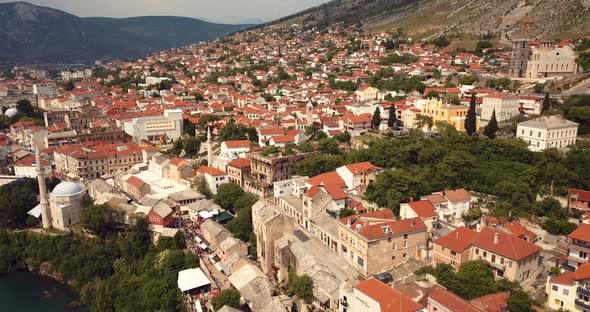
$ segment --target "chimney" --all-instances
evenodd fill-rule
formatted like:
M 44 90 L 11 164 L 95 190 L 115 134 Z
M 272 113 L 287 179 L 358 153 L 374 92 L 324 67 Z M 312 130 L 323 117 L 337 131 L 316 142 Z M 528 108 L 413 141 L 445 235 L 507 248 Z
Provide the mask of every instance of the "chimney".
M 499 242 L 499 233 L 495 233 L 494 235 L 494 239 L 493 243 L 496 244 L 500 243 Z

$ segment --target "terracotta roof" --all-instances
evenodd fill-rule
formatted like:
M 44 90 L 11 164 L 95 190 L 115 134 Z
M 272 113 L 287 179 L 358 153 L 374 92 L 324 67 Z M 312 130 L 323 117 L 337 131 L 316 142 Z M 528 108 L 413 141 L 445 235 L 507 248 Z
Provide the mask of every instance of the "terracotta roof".
M 294 142 L 295 140 L 294 136 L 290 135 L 276 135 L 278 136 L 274 136 L 270 139 L 275 143 L 287 143 Z
M 366 213 L 364 214 L 351 216 L 346 218 L 340 219 L 340 222 L 348 226 L 354 231 L 368 240 L 373 240 L 394 235 L 397 235 L 405 233 L 421 231 L 426 231 L 426 226 L 421 218 L 416 218 L 400 220 L 396 220 L 392 213 L 386 217 L 391 217 L 391 219 L 387 219 L 371 213 Z
M 251 165 L 251 163 L 249 159 L 243 158 L 237 158 L 228 163 L 228 166 L 239 168 L 250 167 Z
M 265 136 L 272 135 L 283 135 L 284 133 L 283 129 L 281 128 L 263 128 L 258 130 L 261 135 L 267 135 Z
M 434 194 L 426 196 L 427 200 L 434 204 L 441 203 L 445 203 L 448 201 L 440 194 Z
M 417 215 L 424 219 L 425 218 L 429 218 L 436 217 L 437 215 L 435 211 L 435 208 L 431 202 L 426 200 L 421 200 L 419 201 L 413 201 L 408 203 L 409 206 L 415 211 Z
M 574 278 L 575 274 L 574 272 L 567 271 L 551 279 L 551 283 L 566 285 L 573 285 Z
M 569 239 L 570 238 L 587 242 L 590 242 L 590 224 L 580 224 L 577 229 L 568 235 Z
M 177 166 L 183 162 L 185 161 L 182 158 L 176 157 L 171 160 L 170 159 L 170 164 Z
M 487 312 L 502 312 L 507 311 L 508 302 L 507 304 L 510 293 L 506 292 L 502 292 L 500 293 L 495 293 L 476 298 L 471 300 L 470 303 L 483 309 Z
M 138 178 L 135 176 L 131 176 L 127 181 L 128 184 L 137 188 L 141 188 L 145 183 L 144 181 L 139 178 Z
M 475 306 L 452 292 L 438 285 L 434 285 L 431 289 L 426 296 L 431 300 L 432 300 L 448 309 L 449 311 L 472 312 L 483 312 L 484 310 L 480 308 Z
M 15 162 L 15 166 L 28 166 L 26 167 L 32 166 L 36 166 L 36 159 L 34 155 L 28 155 L 20 159 Z M 43 166 L 50 166 L 50 163 L 46 160 L 42 159 L 41 161 Z
M 346 165 L 346 167 L 349 171 L 355 175 L 356 175 L 373 171 L 380 171 L 382 168 L 373 165 L 369 162 L 362 162 L 360 163 Z
M 478 234 L 477 232 L 467 228 L 463 226 L 458 228 L 447 235 L 438 239 L 434 240 L 434 243 L 457 252 L 462 252 L 471 246 L 472 243 Z
M 380 312 L 414 312 L 423 309 L 421 305 L 415 302 L 398 291 L 392 288 L 380 281 L 374 278 L 369 279 L 360 283 L 353 287 L 380 304 Z
M 457 189 L 453 190 L 445 190 L 443 196 L 452 202 L 470 200 L 471 196 L 469 192 L 464 189 Z
M 225 144 L 226 147 L 231 149 L 232 148 L 249 148 L 250 146 L 250 141 L 246 140 L 235 140 L 233 141 L 225 141 L 221 144 Z
M 513 260 L 517 261 L 539 252 L 542 248 L 532 243 L 528 242 L 508 233 L 489 227 L 484 227 L 479 233 L 473 242 L 474 246 L 481 248 Z M 494 239 L 496 234 L 498 235 L 499 242 L 494 244 Z
M 569 189 L 568 192 L 569 195 L 577 194 L 577 199 L 583 201 L 590 201 L 590 191 L 577 189 Z
M 590 278 L 590 263 L 583 263 L 574 273 L 574 277 L 573 275 L 574 280 L 582 280 Z
M 336 171 L 333 171 L 315 176 L 307 180 L 307 184 L 309 184 L 312 186 L 317 186 L 323 184 L 336 184 L 342 187 L 346 187 L 346 183 L 344 181 Z
M 202 166 L 197 169 L 197 173 L 203 174 L 207 174 L 212 176 L 216 176 L 225 175 L 226 173 L 218 168 L 205 166 Z
M 520 224 L 521 223 L 515 222 L 505 222 L 502 226 L 512 234 L 518 237 L 525 236 L 531 239 L 533 239 L 537 237 L 537 235 L 531 231 L 530 231 Z

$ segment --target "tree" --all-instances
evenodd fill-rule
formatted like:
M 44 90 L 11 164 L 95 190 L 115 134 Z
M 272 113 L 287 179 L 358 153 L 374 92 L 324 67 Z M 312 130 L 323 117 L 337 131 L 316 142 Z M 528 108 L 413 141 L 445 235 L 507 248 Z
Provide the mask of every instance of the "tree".
M 335 135 L 334 138 L 335 139 L 340 143 L 345 143 L 350 144 L 350 142 L 352 138 L 349 132 L 345 131 L 345 132 Z
M 112 209 L 106 205 L 92 205 L 82 210 L 81 222 L 84 227 L 85 228 L 98 235 L 103 235 L 107 233 L 112 229 L 113 225 L 113 220 Z
M 34 109 L 30 101 L 26 99 L 22 99 L 17 101 L 17 107 L 16 107 L 19 112 L 29 117 L 30 117 L 33 115 Z
M 508 299 L 508 310 L 511 312 L 529 312 L 536 311 L 532 307 L 532 299 L 524 292 L 520 290 L 515 290 L 517 291 L 512 291 Z
M 201 146 L 201 143 L 199 139 L 195 137 L 189 137 L 187 138 L 182 140 L 183 148 L 183 149 L 187 155 L 192 156 L 196 155 L 199 151 Z
M 450 43 L 449 39 L 445 36 L 439 36 L 439 37 L 435 39 L 432 43 L 436 46 L 440 48 L 442 48 L 448 46 Z
M 379 127 L 381 123 L 381 118 L 380 111 L 379 107 L 377 107 L 374 112 L 373 117 L 372 115 L 371 126 L 375 129 L 379 129 Z
M 198 175 L 194 178 L 193 182 L 193 186 L 196 190 L 207 198 L 209 199 L 213 197 L 213 195 L 205 178 L 203 175 Z
M 392 103 L 389 108 L 388 126 L 391 130 L 392 129 L 396 126 L 397 120 L 397 115 L 396 111 L 397 111 L 394 103 Z
M 64 84 L 64 90 L 67 91 L 71 91 L 75 89 L 75 86 L 73 82 L 71 81 L 69 81 Z
M 550 94 L 546 92 L 543 100 L 541 112 L 546 112 L 550 110 L 551 108 L 551 103 Z
M 492 113 L 491 119 L 484 129 L 483 134 L 484 135 L 491 139 L 495 139 L 496 137 L 496 133 L 498 129 L 498 122 L 497 124 L 495 109 L 494 109 Z
M 295 164 L 295 171 L 297 175 L 304 176 L 312 177 L 317 175 L 335 170 L 346 163 L 344 158 L 341 156 L 337 156 L 329 155 L 326 156 L 309 157 Z
M 434 125 L 434 122 L 432 117 L 427 115 L 418 115 L 416 119 L 417 119 L 417 127 L 421 129 L 422 129 L 425 127 L 429 128 L 428 129 L 428 131 L 430 131 Z
M 190 136 L 195 136 L 196 134 L 196 127 L 194 123 L 193 123 L 189 120 L 184 120 L 183 125 L 183 133 Z
M 476 49 L 488 49 L 493 47 L 493 44 L 489 41 L 478 41 L 476 45 Z
M 341 209 L 339 212 L 339 217 L 341 218 L 345 218 L 349 216 L 355 215 L 356 213 L 356 211 L 352 209 L 346 208 L 345 209 Z
M 469 136 L 472 136 L 476 131 L 476 120 L 477 122 L 476 115 L 476 98 L 475 94 L 472 94 L 470 102 L 470 106 L 466 116 L 465 122 L 464 126 L 466 131 Z
M 334 138 L 325 138 L 318 141 L 318 146 L 319 150 L 323 153 L 335 155 L 340 154 L 340 151 L 338 143 Z
M 289 283 L 289 289 L 308 304 L 312 302 L 313 296 L 313 280 L 307 275 L 300 276 L 294 276 L 290 278 Z
M 173 145 L 169 152 L 177 156 L 181 154 L 183 150 L 184 147 L 182 139 L 179 138 L 179 139 L 173 142 Z
M 226 209 L 231 210 L 235 210 L 236 206 L 235 204 L 238 199 L 245 193 L 240 186 L 236 184 L 230 183 L 226 183 L 221 185 L 217 188 L 217 192 L 214 196 L 214 202 L 219 205 Z
M 213 308 L 216 311 L 220 309 L 225 306 L 229 306 L 233 308 L 240 308 L 240 301 L 241 295 L 238 290 L 231 288 L 233 289 L 226 289 L 222 291 L 214 298 L 211 301 Z

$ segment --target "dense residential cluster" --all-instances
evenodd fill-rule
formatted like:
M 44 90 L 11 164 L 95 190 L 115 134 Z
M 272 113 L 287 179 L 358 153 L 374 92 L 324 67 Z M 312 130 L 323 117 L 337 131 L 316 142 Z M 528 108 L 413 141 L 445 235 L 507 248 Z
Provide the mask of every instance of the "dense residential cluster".
M 113 61 L 92 69 L 62 72 L 57 81 L 44 71 L 15 67 L 10 79 L 0 80 L 1 125 L 7 130 L 0 134 L 0 161 L 11 166 L 2 179 L 39 178 L 40 203 L 27 213 L 46 229 L 78 233 L 87 206 L 106 205 L 121 229 L 131 226 L 137 216 L 146 220 L 152 241 L 184 235 L 188 250 L 200 257 L 200 267 L 179 272 L 178 285 L 189 310 L 209 309 L 221 290 L 235 289 L 252 311 L 287 311 L 301 302 L 325 311 L 355 312 L 366 311 L 507 311 L 515 301 L 544 297 L 538 290 L 546 288 L 547 308 L 574 311 L 589 311 L 590 247 L 590 191 L 571 188 L 559 207 L 579 219 L 580 226 L 566 237 L 551 234 L 530 220 L 491 214 L 496 196 L 458 187 L 443 187 L 389 207 L 381 207 L 364 196 L 382 174 L 396 171 L 368 161 L 336 161 L 337 154 L 370 148 L 372 140 L 418 135 L 428 138 L 462 132 L 494 138 L 501 135 L 520 140 L 524 150 L 566 152 L 577 144 L 580 124 L 557 114 L 546 115 L 555 99 L 535 91 L 539 79 L 557 79 L 578 73 L 573 41 L 551 42 L 515 41 L 512 50 L 488 48 L 458 52 L 393 33 L 369 35 L 352 28 L 337 27 L 322 31 L 294 25 L 241 32 L 215 41 L 157 53 L 135 61 Z M 467 297 L 445 284 L 445 277 L 459 278 L 474 263 L 492 279 L 517 285 Z M 63 180 L 48 193 L 44 178 L 52 176 Z M 513 132 L 495 133 L 504 126 L 514 126 Z

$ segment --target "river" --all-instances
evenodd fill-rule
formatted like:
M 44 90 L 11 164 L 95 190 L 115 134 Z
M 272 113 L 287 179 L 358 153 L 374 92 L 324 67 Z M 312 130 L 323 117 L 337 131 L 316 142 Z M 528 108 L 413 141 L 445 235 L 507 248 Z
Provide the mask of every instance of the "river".
M 67 305 L 72 302 L 80 300 L 78 294 L 70 288 L 51 279 L 41 277 L 37 275 L 27 272 L 17 272 L 4 275 L 0 275 L 0 311 L 28 312 L 39 311 L 51 312 L 74 311 L 87 311 L 80 308 L 76 309 L 68 308 Z

